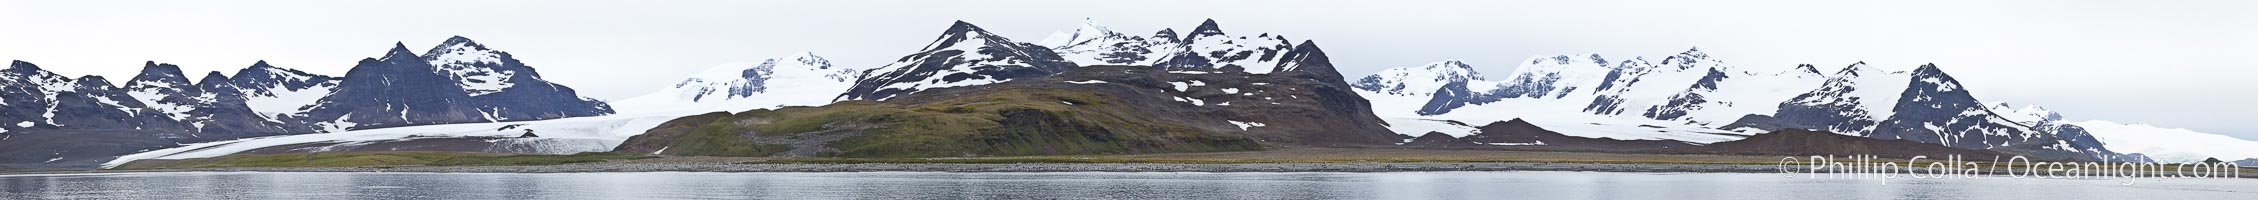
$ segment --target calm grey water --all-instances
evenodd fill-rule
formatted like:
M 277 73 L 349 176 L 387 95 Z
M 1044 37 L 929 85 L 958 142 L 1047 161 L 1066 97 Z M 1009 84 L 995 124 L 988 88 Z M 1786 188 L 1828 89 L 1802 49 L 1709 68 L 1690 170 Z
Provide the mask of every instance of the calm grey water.
M 200 172 L 196 173 L 167 173 L 0 176 L 0 199 L 2042 199 L 2258 199 L 2258 179 L 2143 180 L 2127 187 L 2121 180 L 2050 180 L 1992 177 L 1973 179 L 1918 180 L 1857 180 L 1789 178 L 1779 174 L 1551 172 L 1269 173 L 941 173 L 913 172 L 827 173 L 698 173 L 682 172 L 525 174 L 347 173 Z

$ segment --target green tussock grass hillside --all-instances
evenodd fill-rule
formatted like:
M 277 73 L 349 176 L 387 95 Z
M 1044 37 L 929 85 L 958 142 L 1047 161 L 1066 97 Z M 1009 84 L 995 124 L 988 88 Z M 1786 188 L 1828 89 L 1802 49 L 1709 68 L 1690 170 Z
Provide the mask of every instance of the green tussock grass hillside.
M 1156 153 L 1261 150 L 1263 146 L 1244 136 L 1210 132 L 1166 121 L 1162 118 L 1120 103 L 1119 98 L 1092 91 L 1064 89 L 1013 89 L 984 91 L 917 103 L 846 101 L 819 107 L 791 107 L 740 112 L 711 122 L 674 142 L 664 154 L 706 156 L 767 156 L 792 149 L 790 145 L 757 143 L 751 137 L 804 137 L 812 133 L 853 135 L 822 144 L 837 150 L 823 153 L 817 157 L 892 158 L 913 157 L 998 156 Z
M 584 153 L 568 155 L 520 155 L 453 152 L 404 151 L 385 151 L 381 152 L 299 153 L 290 154 L 234 155 L 217 157 L 176 160 L 144 160 L 126 164 L 116 169 L 166 169 L 199 168 L 260 167 L 361 167 L 384 166 L 495 166 L 518 165 L 552 165 L 578 163 L 602 162 L 607 160 L 648 158 L 652 156 L 609 153 Z

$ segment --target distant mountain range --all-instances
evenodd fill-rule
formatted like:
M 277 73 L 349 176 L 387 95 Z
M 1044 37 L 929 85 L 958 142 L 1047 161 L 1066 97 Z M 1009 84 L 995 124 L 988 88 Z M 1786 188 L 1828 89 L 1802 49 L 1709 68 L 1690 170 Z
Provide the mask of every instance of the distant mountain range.
M 2059 114 L 2034 106 L 2014 108 L 2004 103 L 1988 103 L 1978 100 L 1939 65 L 1921 65 L 1909 71 L 1887 70 L 1857 62 L 1832 71 L 1805 64 L 1782 71 L 1761 71 L 1735 66 L 1695 49 L 1652 60 L 1642 57 L 1611 59 L 1596 54 L 1540 56 L 1529 58 L 1502 80 L 1491 80 L 1461 61 L 1441 61 L 1418 67 L 1391 68 L 1356 80 L 1355 87 L 1379 106 L 1374 109 L 1388 119 L 1398 133 L 1440 132 L 1463 136 L 1480 133 L 1468 126 L 1434 123 L 1442 120 L 1476 122 L 1524 118 L 1565 133 L 1594 137 L 1677 140 L 1701 143 L 1718 142 L 1781 129 L 1805 129 L 1884 139 L 1901 139 L 1971 149 L 1985 149 L 2055 159 L 2140 159 L 2113 151 L 2136 148 L 2141 152 L 2184 152 L 2163 160 L 2176 161 L 2202 160 L 2191 151 L 2210 156 L 2257 156 L 2225 150 L 2165 150 L 2170 149 L 2218 149 L 2212 148 L 2130 146 L 2204 135 L 2223 141 L 2248 141 L 2201 133 L 2161 135 L 2149 128 L 2124 128 L 2111 122 L 2064 122 Z M 2099 133 L 2087 126 L 2108 126 L 2107 133 Z M 2223 148 L 2239 145 L 2204 145 Z
M 9 146 L 0 157 L 0 163 L 74 163 L 83 165 L 107 161 L 109 156 L 193 143 L 265 136 L 316 133 L 420 125 L 537 120 L 612 114 L 612 109 L 601 101 L 579 96 L 570 88 L 543 80 L 540 75 L 505 52 L 490 49 L 464 37 L 454 37 L 420 56 L 397 44 L 381 57 L 364 59 L 343 77 L 324 76 L 274 66 L 262 61 L 238 71 L 234 78 L 213 71 L 192 82 L 176 65 L 150 62 L 122 87 L 113 87 L 101 76 L 70 78 L 58 75 L 25 61 L 14 61 L 0 76 L 6 83 L 0 97 L 7 109 L 0 112 L 0 121 L 11 123 L 12 127 L 0 127 L 0 146 Z M 100 141 L 80 141 L 76 138 L 114 138 Z M 45 155 L 20 152 L 55 152 Z
M 1659 58 L 1561 55 L 1531 57 L 1501 79 L 1490 79 L 1469 63 L 1448 60 L 1352 78 L 1339 74 L 1318 44 L 1269 33 L 1229 34 L 1209 19 L 1181 34 L 1168 28 L 1148 34 L 1123 34 L 1089 20 L 1034 43 L 1018 42 L 962 20 L 949 25 L 933 41 L 891 63 L 870 68 L 836 66 L 821 56 L 806 52 L 712 67 L 641 96 L 606 102 L 579 96 L 571 88 L 549 82 L 512 55 L 457 36 L 419 54 L 398 43 L 382 56 L 363 59 L 344 76 L 325 76 L 258 63 L 228 76 L 215 71 L 193 82 L 174 65 L 152 62 L 122 87 L 97 76 L 62 77 L 20 60 L 0 72 L 0 124 L 0 168 L 17 169 L 114 165 L 138 159 L 176 159 L 264 153 L 404 150 L 550 154 L 598 151 L 677 155 L 866 157 L 1091 154 L 1252 150 L 1275 147 L 1322 146 L 1646 152 L 1686 149 L 1785 130 L 1813 130 L 1882 140 L 1855 140 L 1902 147 L 1894 140 L 2061 159 L 2243 159 L 2258 143 L 2215 135 L 2152 127 L 2099 121 L 2069 122 L 2044 108 L 1980 101 L 1936 64 L 1895 71 L 1856 62 L 1835 70 L 1806 65 L 1775 71 L 1736 66 L 1694 48 Z M 1773 136 L 1779 142 L 1838 138 Z
M 1184 56 L 1156 56 L 1162 66 L 1137 65 L 1146 58 L 1103 53 L 1076 53 L 1065 59 L 1050 47 L 1016 42 L 960 20 L 944 30 L 934 42 L 892 64 L 869 70 L 833 104 L 686 117 L 668 122 L 683 127 L 654 129 L 625 142 L 618 152 L 691 156 L 880 157 L 989 156 L 1187 152 L 1255 150 L 1285 145 L 1362 146 L 1391 145 L 1398 140 L 1371 111 L 1369 102 L 1355 95 L 1315 42 L 1303 42 L 1243 61 Z M 1202 42 L 1168 43 L 1174 39 L 1121 38 L 1119 33 L 1099 32 L 1086 34 L 1114 37 L 1095 39 L 1067 37 L 1081 45 L 1093 40 L 1130 41 L 1107 50 L 1123 50 L 1128 44 L 1162 46 L 1131 47 L 1127 50 L 1175 49 L 1188 52 L 1148 52 L 1157 55 L 1227 54 L 1240 51 L 1225 47 L 1199 53 Z M 1212 21 L 1207 21 L 1193 37 L 1226 38 Z M 1082 65 L 1069 60 L 1117 61 L 1121 63 Z M 1086 30 L 1106 30 L 1092 25 Z

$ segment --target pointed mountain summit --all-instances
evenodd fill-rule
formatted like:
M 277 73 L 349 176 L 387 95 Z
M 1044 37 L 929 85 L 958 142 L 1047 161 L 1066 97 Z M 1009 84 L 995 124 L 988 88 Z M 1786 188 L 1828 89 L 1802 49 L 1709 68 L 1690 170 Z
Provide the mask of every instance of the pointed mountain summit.
M 104 90 L 114 88 L 114 87 L 105 77 L 96 75 L 86 75 L 75 79 L 74 87 L 78 90 L 82 91 L 99 90 Z
M 1150 39 L 1155 40 L 1159 42 L 1170 43 L 1177 43 L 1181 41 L 1176 32 L 1172 29 L 1163 29 L 1151 35 Z
M 12 60 L 8 68 L 4 70 L 0 70 L 1 71 L 16 73 L 28 73 L 40 71 L 44 70 L 31 63 L 25 61 L 19 60 Z
M 185 120 L 191 117 L 189 112 L 200 106 L 199 91 L 187 78 L 177 66 L 172 64 L 148 61 L 138 75 L 128 81 L 123 89 L 136 100 L 176 120 Z
M 420 57 L 406 47 L 403 42 L 396 42 L 394 47 L 388 50 L 386 54 L 383 56 L 376 58 L 381 61 L 396 60 L 401 60 L 420 59 Z
M 1469 65 L 1459 60 L 1445 60 L 1427 64 L 1420 67 L 1402 67 L 1385 69 L 1377 73 L 1361 78 L 1351 86 L 1360 90 L 1375 91 L 1380 94 L 1397 95 L 1428 95 L 1444 85 L 1455 83 L 1462 83 L 1472 81 L 1487 81 L 1483 76 Z
M 990 84 L 1021 78 L 1048 76 L 1078 66 L 1062 58 L 1050 49 L 1039 45 L 1015 42 L 988 32 L 970 23 L 957 21 L 933 42 L 917 53 L 905 56 L 891 64 L 871 70 L 844 93 L 838 96 L 836 100 L 884 100 L 894 96 L 930 89 Z
M 1819 75 L 1823 75 L 1824 73 L 1817 69 L 1814 65 L 1808 64 L 1800 64 L 1795 68 L 1796 72 L 1811 74 Z
M 1212 19 L 1206 19 L 1189 33 L 1184 39 L 1187 41 L 1195 41 L 1202 37 L 1217 36 L 1223 36 L 1225 34 L 1220 28 L 1216 21 Z
M 365 58 L 345 75 L 351 79 L 313 74 L 279 67 L 262 60 L 239 70 L 232 76 L 213 70 L 193 80 L 176 65 L 148 61 L 138 75 L 114 88 L 104 77 L 90 76 L 73 79 L 47 72 L 28 62 L 15 61 L 0 74 L 0 119 L 11 123 L 0 131 L 12 135 L 0 139 L 0 146 L 13 147 L 3 151 L 68 152 L 39 154 L 35 158 L 0 152 L 0 164 L 18 164 L 79 166 L 96 164 L 121 155 L 195 143 L 289 134 L 298 134 L 417 125 L 532 120 L 611 114 L 609 105 L 576 94 L 570 89 L 544 80 L 508 54 L 457 36 L 420 56 L 398 41 L 381 56 Z M 89 137 L 99 139 L 101 144 L 88 144 Z
M 326 130 L 336 131 L 416 125 L 533 120 L 612 114 L 611 107 L 602 102 L 579 96 L 572 89 L 543 80 L 530 68 L 511 57 L 508 53 L 492 49 L 458 36 L 451 38 L 418 57 L 399 42 L 382 59 L 372 58 L 364 59 L 346 74 L 334 91 L 306 109 L 306 116 Z
M 509 53 L 492 49 L 462 36 L 455 36 L 427 51 L 421 58 L 442 74 L 447 76 L 463 90 L 473 96 L 479 96 L 498 93 L 514 87 L 521 83 L 536 85 L 541 84 L 538 75 L 518 61 Z M 554 88 L 541 88 L 552 90 Z
M 2035 142 L 2038 133 L 2026 126 L 2000 118 L 1990 111 L 1956 80 L 1933 64 L 1925 64 L 1913 70 L 1910 84 L 1903 90 L 1899 101 L 1894 104 L 1893 114 L 1877 128 L 1871 137 L 1890 139 L 1905 139 L 1964 148 L 1993 148 Z
M 1240 71 L 1256 74 L 1264 74 L 1273 72 L 1288 51 L 1296 49 L 1294 43 L 1283 36 L 1265 33 L 1250 35 L 1225 35 L 1213 19 L 1205 21 L 1182 40 L 1181 50 L 1166 53 L 1152 65 L 1171 71 Z
M 175 65 L 167 63 L 157 63 L 153 61 L 148 61 L 137 76 L 129 80 L 128 86 L 137 89 L 147 88 L 152 89 L 168 89 L 172 90 L 185 89 L 191 82 L 181 70 Z M 170 92 L 179 92 L 177 91 L 167 91 Z
M 1086 19 L 1080 27 L 1071 32 L 1056 32 L 1041 43 L 1052 49 L 1068 61 L 1084 66 L 1105 65 L 1151 65 L 1165 55 L 1178 51 L 1183 45 L 1173 38 L 1173 33 L 1167 33 L 1164 40 L 1161 36 L 1150 37 L 1136 36 L 1114 31 L 1099 24 L 1094 20 Z
M 1312 40 L 1305 40 L 1291 50 L 1284 53 L 1279 62 L 1269 73 L 1285 73 L 1300 72 L 1294 76 L 1299 76 L 1332 83 L 1337 86 L 1348 87 L 1345 79 L 1330 62 L 1328 56 Z
M 281 122 L 290 130 L 298 132 L 314 132 L 310 125 L 305 125 L 304 121 L 295 119 L 299 114 L 322 98 L 334 92 L 341 80 L 334 77 L 309 73 L 293 69 L 276 67 L 264 61 L 262 61 L 240 70 L 229 80 L 251 110 L 261 116 Z
M 263 115 L 250 108 L 242 88 L 233 84 L 230 78 L 217 71 L 211 71 L 196 83 L 196 89 L 199 93 L 195 96 L 194 109 L 188 112 L 189 116 L 184 121 L 197 127 L 197 132 L 204 133 L 199 135 L 212 135 L 216 138 L 235 138 L 309 132 L 312 128 L 301 126 L 289 126 L 297 123 L 286 123 L 271 116 Z
M 233 84 L 248 90 L 254 90 L 258 92 L 247 92 L 247 94 L 271 94 L 280 90 L 284 92 L 301 90 L 326 85 L 333 87 L 338 78 L 322 75 L 314 74 L 293 69 L 282 68 L 273 66 L 264 61 L 259 61 L 253 65 L 237 71 L 235 76 L 230 80 Z
M 44 70 L 29 62 L 15 60 L 4 70 L 0 70 L 0 123 L 0 154 L 0 164 L 12 169 L 68 167 L 90 165 L 114 156 L 166 145 L 207 141 L 194 139 L 195 135 L 181 131 L 192 127 L 144 105 L 122 89 L 112 86 L 107 79 L 100 76 L 82 76 L 75 79 Z

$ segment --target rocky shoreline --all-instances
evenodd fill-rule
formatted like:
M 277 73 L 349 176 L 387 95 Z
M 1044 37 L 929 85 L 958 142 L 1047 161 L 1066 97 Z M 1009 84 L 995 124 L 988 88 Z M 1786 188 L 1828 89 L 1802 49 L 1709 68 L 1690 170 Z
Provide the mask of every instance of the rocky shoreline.
M 1508 162 L 1500 163 L 1422 163 L 1267 163 L 1221 164 L 1127 163 L 1042 163 L 984 164 L 896 163 L 810 164 L 730 164 L 708 163 L 602 163 L 535 166 L 414 166 L 392 167 L 321 167 L 299 168 L 222 168 L 23 172 L 13 174 L 114 173 L 177 172 L 406 172 L 429 173 L 583 173 L 606 172 L 1404 172 L 1427 171 L 1558 171 L 1744 173 L 1779 172 L 1779 168 L 1769 165 L 1720 164 L 1636 164 Z

